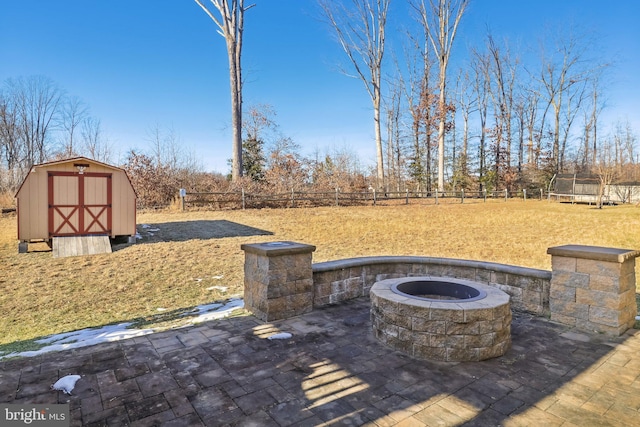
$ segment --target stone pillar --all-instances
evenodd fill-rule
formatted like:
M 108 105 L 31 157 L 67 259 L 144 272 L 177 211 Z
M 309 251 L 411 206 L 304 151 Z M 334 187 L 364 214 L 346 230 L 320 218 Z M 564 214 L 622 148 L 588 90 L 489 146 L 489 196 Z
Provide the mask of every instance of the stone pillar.
M 636 288 L 635 271 L 635 258 L 640 255 L 640 251 L 579 245 L 567 245 L 549 248 L 547 253 L 552 255 L 552 277 L 550 285 L 550 304 L 551 320 L 587 331 L 604 333 L 609 335 L 618 336 L 634 326 L 637 309 L 635 297 Z
M 285 319 L 311 311 L 313 306 L 312 252 L 316 250 L 315 246 L 292 242 L 269 242 L 256 244 L 244 244 L 240 247 L 245 253 L 244 276 L 244 298 L 245 308 L 264 321 L 271 321 Z

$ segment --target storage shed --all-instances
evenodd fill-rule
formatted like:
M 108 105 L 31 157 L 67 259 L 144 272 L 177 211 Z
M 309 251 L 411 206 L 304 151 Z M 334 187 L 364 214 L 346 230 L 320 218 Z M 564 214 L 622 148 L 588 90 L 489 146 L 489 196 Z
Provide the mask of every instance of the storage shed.
M 129 242 L 135 241 L 136 229 L 136 195 L 130 180 L 125 171 L 120 168 L 83 157 L 69 159 L 34 165 L 22 183 L 16 195 L 17 205 L 19 252 L 26 252 L 28 243 L 38 241 L 46 241 L 51 247 L 57 238 L 76 236 L 104 236 L 112 238 L 119 236 L 129 236 Z

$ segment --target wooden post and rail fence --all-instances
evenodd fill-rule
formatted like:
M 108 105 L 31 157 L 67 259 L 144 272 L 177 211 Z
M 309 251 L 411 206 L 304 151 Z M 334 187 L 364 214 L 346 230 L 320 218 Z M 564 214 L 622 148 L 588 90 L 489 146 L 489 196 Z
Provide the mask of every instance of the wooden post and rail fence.
M 466 190 L 419 192 L 409 190 L 392 192 L 383 192 L 375 190 L 356 192 L 346 192 L 337 188 L 333 191 L 319 192 L 307 192 L 291 190 L 290 192 L 270 194 L 258 193 L 250 193 L 244 190 L 228 192 L 189 192 L 184 189 L 180 189 L 180 202 L 182 210 L 201 207 L 217 209 L 285 208 L 329 206 L 358 206 L 386 204 L 406 204 L 415 203 L 424 204 L 486 202 L 490 200 L 500 200 L 519 199 L 525 201 L 529 198 L 536 198 L 525 189 L 515 192 L 503 191 L 467 191 Z M 539 199 L 543 200 L 545 195 L 543 190 L 539 190 Z

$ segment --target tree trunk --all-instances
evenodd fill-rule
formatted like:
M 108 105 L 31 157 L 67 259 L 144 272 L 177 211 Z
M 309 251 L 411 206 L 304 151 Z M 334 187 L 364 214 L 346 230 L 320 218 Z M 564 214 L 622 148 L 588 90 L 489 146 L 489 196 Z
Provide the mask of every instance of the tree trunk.
M 373 106 L 374 104 L 374 122 L 376 145 L 377 174 L 377 188 L 385 188 L 384 175 L 383 150 L 381 127 L 380 118 L 380 106 L 379 89 L 378 91 L 378 97 L 374 99 Z
M 244 7 L 244 0 L 235 0 L 230 4 L 225 0 L 211 0 L 214 8 L 219 12 L 219 18 L 203 4 L 202 0 L 195 0 L 196 2 L 218 27 L 226 42 L 229 66 L 230 86 L 232 114 L 232 181 L 238 181 L 242 176 L 242 84 L 241 65 L 242 39 L 244 27 L 244 12 L 255 5 Z
M 445 147 L 445 132 L 446 114 L 445 101 L 446 79 L 446 71 L 442 70 L 440 76 L 440 87 L 439 108 L 440 120 L 439 119 L 438 133 L 438 191 L 444 191 L 444 165 L 445 155 L 444 151 Z M 444 65 L 444 69 L 446 69 L 446 65 Z
M 237 48 L 233 46 L 233 42 L 228 40 L 228 47 L 229 67 L 231 96 L 232 124 L 232 181 L 237 182 L 243 175 L 242 146 L 242 104 L 241 75 L 240 52 L 236 52 Z
M 429 8 L 425 5 L 425 0 L 411 3 L 412 7 L 419 13 L 421 22 L 426 36 L 430 43 L 436 56 L 439 66 L 439 109 L 438 114 L 440 121 L 438 128 L 438 191 L 444 191 L 444 155 L 446 120 L 446 74 L 452 46 L 460 20 L 468 4 L 468 0 L 429 0 Z

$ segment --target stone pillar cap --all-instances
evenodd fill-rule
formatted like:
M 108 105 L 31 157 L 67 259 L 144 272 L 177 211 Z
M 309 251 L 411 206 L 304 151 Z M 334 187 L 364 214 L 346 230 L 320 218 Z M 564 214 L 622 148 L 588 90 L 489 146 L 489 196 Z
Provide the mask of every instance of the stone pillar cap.
M 596 260 L 601 261 L 622 263 L 626 261 L 640 256 L 640 251 L 636 250 L 580 245 L 565 245 L 548 248 L 547 253 L 553 256 L 571 257 L 576 258 Z
M 309 253 L 316 250 L 316 246 L 300 243 L 288 241 L 275 241 L 273 242 L 269 242 L 250 244 L 242 244 L 241 249 L 246 252 L 266 256 L 268 257 L 273 256 L 292 255 L 294 254 Z

